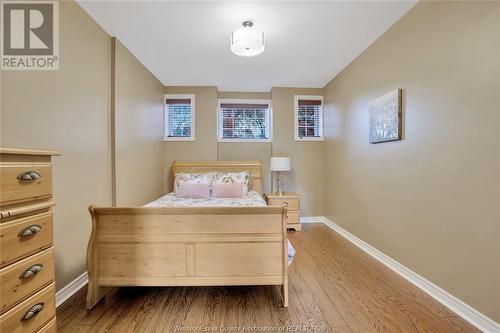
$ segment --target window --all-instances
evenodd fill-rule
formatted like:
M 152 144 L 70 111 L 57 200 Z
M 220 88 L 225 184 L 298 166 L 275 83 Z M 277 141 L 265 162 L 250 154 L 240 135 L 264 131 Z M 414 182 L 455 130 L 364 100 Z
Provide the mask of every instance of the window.
M 218 119 L 218 136 L 219 142 L 267 142 L 271 141 L 271 110 L 269 100 L 219 100 Z
M 194 128 L 194 105 L 195 99 L 194 95 L 165 95 L 165 109 L 164 119 L 165 123 L 164 130 L 164 141 L 191 141 L 195 139 Z
M 295 95 L 295 140 L 300 141 L 323 141 L 323 96 L 301 96 Z

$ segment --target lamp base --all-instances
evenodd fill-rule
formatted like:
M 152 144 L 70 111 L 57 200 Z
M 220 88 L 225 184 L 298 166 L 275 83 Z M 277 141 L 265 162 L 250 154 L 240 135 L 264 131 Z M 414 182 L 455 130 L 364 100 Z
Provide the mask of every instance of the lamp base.
M 276 189 L 275 195 L 281 196 L 282 195 L 283 195 L 282 189 L 282 185 L 281 176 L 278 170 L 277 174 Z

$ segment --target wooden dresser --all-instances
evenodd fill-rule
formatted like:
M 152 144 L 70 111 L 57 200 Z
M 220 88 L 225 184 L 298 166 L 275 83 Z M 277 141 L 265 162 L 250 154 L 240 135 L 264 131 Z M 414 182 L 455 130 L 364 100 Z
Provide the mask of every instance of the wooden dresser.
M 58 152 L 8 148 L 0 148 L 0 332 L 10 333 L 27 332 L 56 332 L 55 317 L 55 296 L 53 235 L 52 164 L 52 156 L 59 155 Z
M 291 192 L 287 192 L 280 195 L 273 193 L 265 193 L 264 195 L 269 206 L 281 206 L 286 202 L 288 206 L 287 215 L 287 229 L 293 229 L 299 231 L 301 230 L 300 217 L 300 198 L 299 194 Z

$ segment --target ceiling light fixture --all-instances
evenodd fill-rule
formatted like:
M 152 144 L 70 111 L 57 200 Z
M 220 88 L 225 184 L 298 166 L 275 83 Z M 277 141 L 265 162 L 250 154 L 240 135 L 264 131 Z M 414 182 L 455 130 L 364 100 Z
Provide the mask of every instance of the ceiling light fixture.
M 243 28 L 233 31 L 231 37 L 231 48 L 232 52 L 239 56 L 250 57 L 256 56 L 262 53 L 265 48 L 264 33 L 253 28 L 253 23 L 251 20 L 247 20 L 242 23 Z

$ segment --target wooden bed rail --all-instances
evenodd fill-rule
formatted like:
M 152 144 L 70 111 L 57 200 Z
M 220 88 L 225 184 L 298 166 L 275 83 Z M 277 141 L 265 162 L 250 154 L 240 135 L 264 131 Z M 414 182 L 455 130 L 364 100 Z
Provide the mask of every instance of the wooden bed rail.
M 271 206 L 259 207 L 107 207 L 89 206 L 89 212 L 99 215 L 117 215 L 121 214 L 132 215 L 199 215 L 207 214 L 214 215 L 225 215 L 232 214 L 230 215 L 249 214 L 281 214 L 283 209 L 282 207 Z

